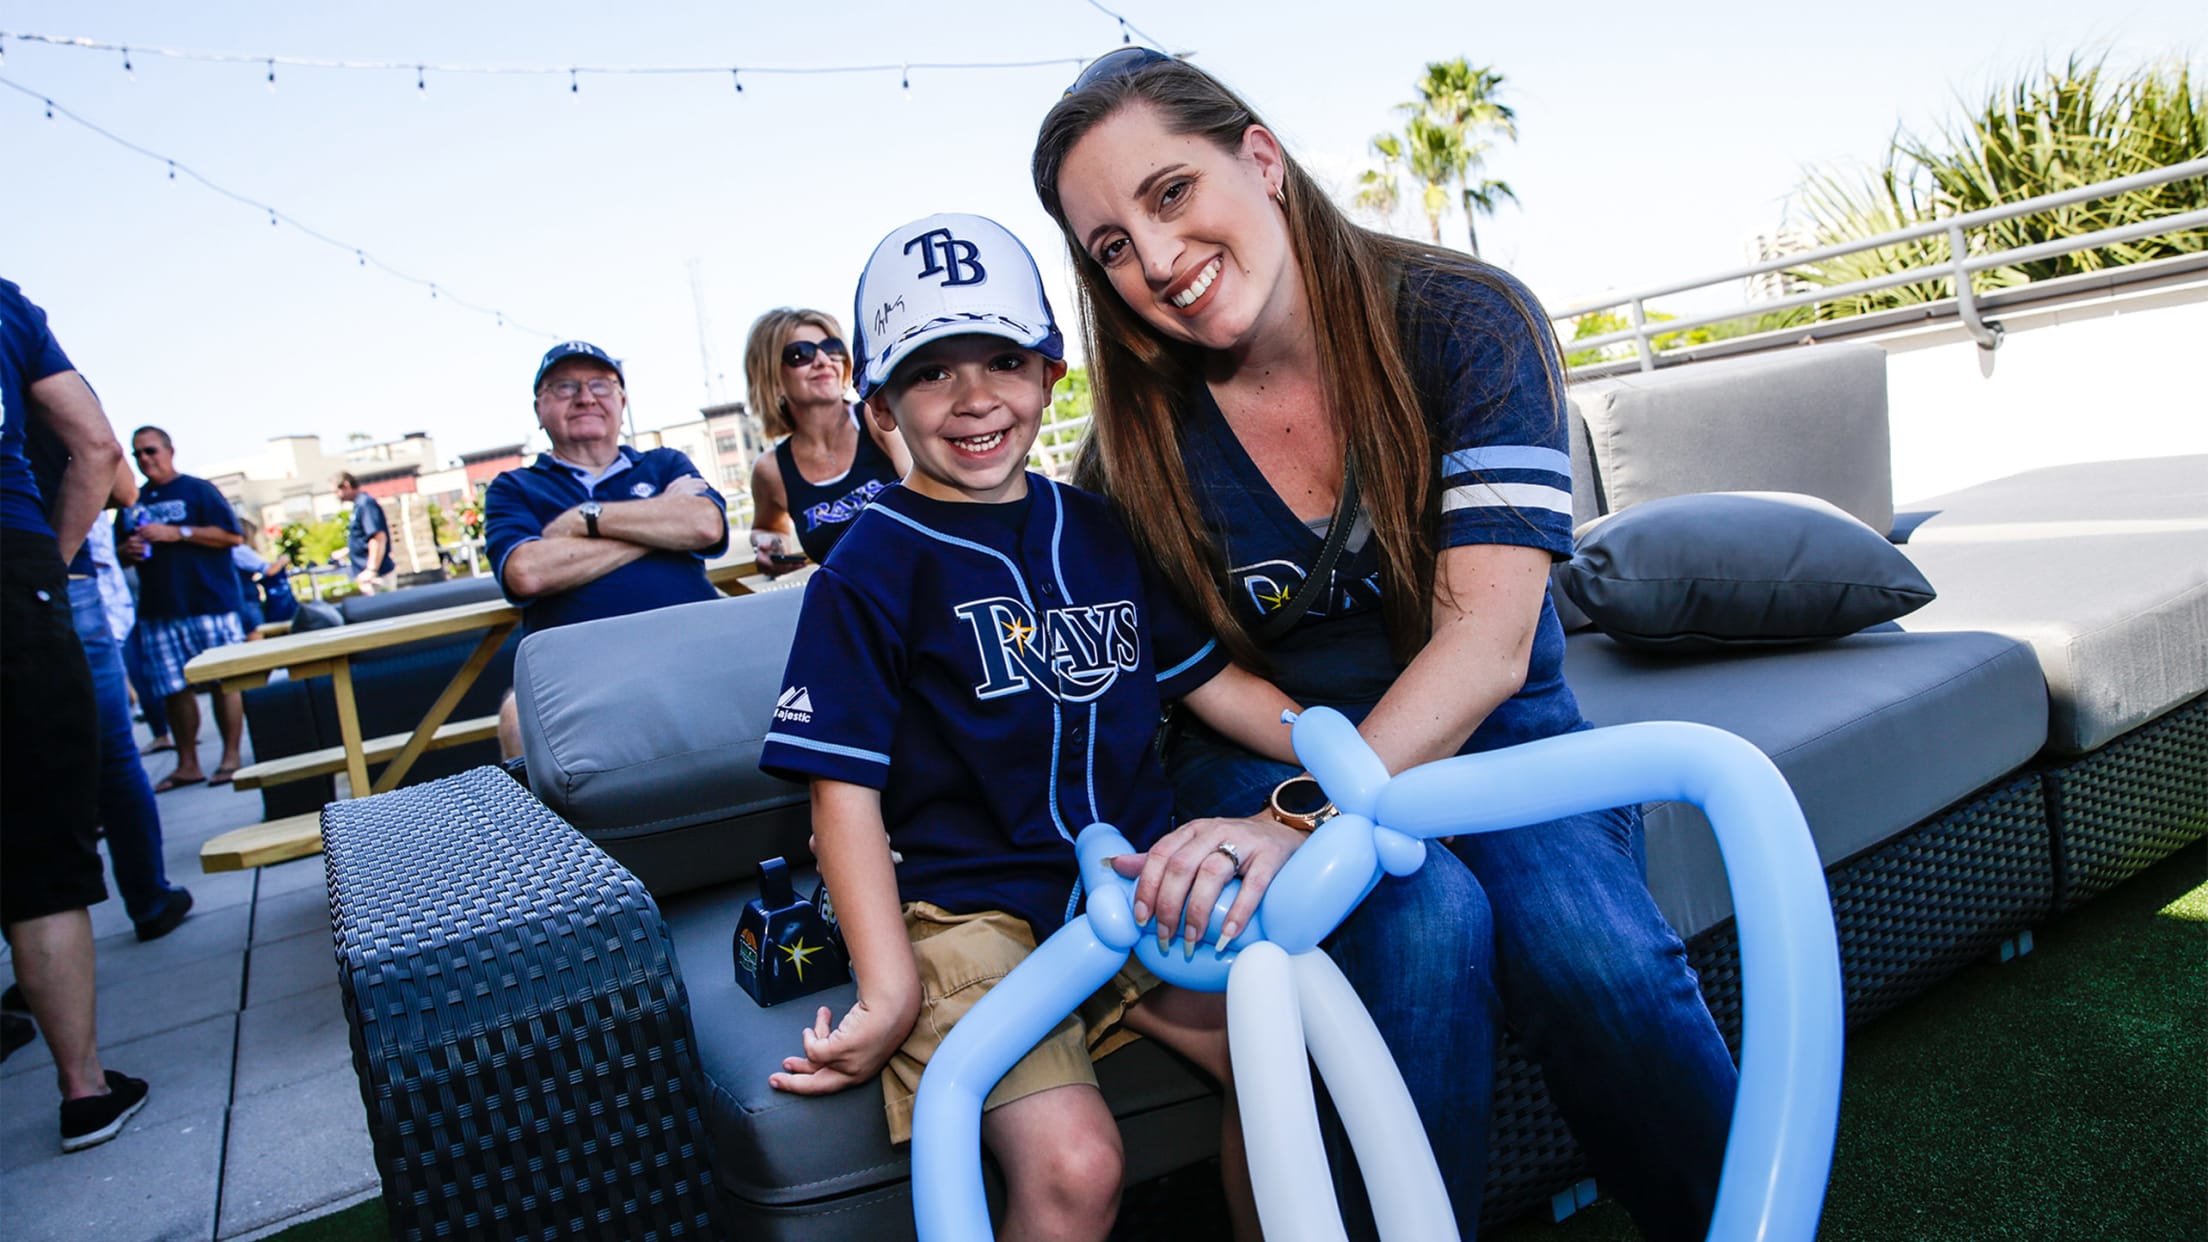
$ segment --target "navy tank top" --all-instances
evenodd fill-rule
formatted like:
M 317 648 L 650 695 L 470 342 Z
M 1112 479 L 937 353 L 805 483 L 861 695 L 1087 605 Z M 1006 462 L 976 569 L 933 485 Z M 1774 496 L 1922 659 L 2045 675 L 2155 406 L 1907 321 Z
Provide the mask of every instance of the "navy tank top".
M 816 564 L 823 563 L 852 520 L 886 488 L 900 480 L 892 460 L 861 423 L 852 466 L 837 478 L 818 485 L 806 480 L 799 471 L 787 437 L 774 448 L 784 487 L 787 506 L 804 552 Z

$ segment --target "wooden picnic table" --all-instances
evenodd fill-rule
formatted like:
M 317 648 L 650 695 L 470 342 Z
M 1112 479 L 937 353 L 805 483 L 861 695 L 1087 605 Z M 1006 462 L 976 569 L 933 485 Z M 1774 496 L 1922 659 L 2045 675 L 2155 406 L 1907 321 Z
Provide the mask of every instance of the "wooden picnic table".
M 203 653 L 186 664 L 185 675 L 193 685 L 215 684 L 224 692 L 260 688 L 279 669 L 294 679 L 328 676 L 332 679 L 346 774 L 352 798 L 394 790 L 424 752 L 455 737 L 446 727 L 451 714 L 522 618 L 522 609 L 500 598 L 474 603 L 232 644 Z M 362 730 L 353 682 L 353 657 L 417 641 L 480 632 L 478 643 L 394 754 L 387 739 L 367 739 Z M 314 854 L 320 850 L 319 815 L 310 814 L 248 827 L 210 839 L 202 848 L 203 869 L 235 869 Z M 707 579 L 726 595 L 740 595 L 788 584 L 797 574 L 769 582 L 747 558 L 708 566 Z M 371 758 L 385 765 L 372 783 L 367 772 Z

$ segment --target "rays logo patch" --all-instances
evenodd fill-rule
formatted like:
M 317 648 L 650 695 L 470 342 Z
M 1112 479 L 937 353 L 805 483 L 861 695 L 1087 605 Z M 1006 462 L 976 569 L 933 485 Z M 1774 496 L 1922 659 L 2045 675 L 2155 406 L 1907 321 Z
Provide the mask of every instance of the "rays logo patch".
M 1039 622 L 1024 602 L 1008 597 L 994 597 L 958 605 L 953 611 L 970 627 L 979 653 L 984 678 L 973 686 L 977 699 L 991 699 L 1037 687 L 1061 702 L 1089 702 L 1107 692 L 1120 674 L 1138 668 L 1140 643 L 1136 609 L 1130 600 L 1046 610 Z
M 656 486 L 648 481 L 638 481 L 631 486 L 630 493 L 633 497 L 640 499 L 652 497 L 656 492 Z

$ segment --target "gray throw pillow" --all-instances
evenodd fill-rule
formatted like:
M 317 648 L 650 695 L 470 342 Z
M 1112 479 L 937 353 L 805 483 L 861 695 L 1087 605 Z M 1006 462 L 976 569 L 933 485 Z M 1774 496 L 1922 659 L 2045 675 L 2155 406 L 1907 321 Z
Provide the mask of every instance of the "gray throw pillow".
M 1797 644 L 1838 637 L 1905 615 L 1933 599 L 1935 592 L 1915 566 L 1880 533 L 1826 501 L 1796 493 L 1724 492 L 1679 496 L 1641 503 L 1585 527 L 1573 559 L 1557 569 L 1555 579 L 1598 629 L 1618 642 L 1642 651 L 1671 655 L 1705 654 L 1735 648 Z

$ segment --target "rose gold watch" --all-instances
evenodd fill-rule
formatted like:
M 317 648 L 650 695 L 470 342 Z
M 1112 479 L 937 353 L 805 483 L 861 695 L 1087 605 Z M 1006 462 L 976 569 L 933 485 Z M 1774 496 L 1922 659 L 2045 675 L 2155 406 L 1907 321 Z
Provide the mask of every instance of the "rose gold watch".
M 1298 831 L 1311 832 L 1338 814 L 1338 810 L 1326 795 L 1315 777 L 1303 773 L 1276 786 L 1268 800 L 1268 812 L 1279 822 Z

